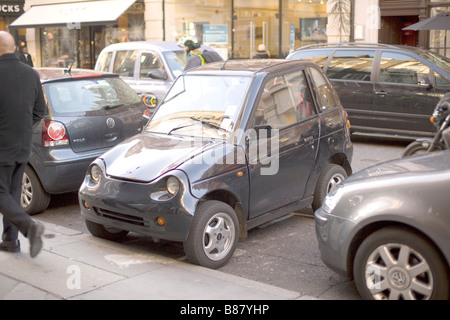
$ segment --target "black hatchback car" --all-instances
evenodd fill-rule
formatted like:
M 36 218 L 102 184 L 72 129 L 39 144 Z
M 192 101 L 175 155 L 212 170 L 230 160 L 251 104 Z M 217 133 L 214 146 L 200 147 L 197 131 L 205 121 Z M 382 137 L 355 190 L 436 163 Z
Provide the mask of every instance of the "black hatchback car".
M 429 119 L 436 105 L 446 92 L 450 92 L 450 59 L 430 51 L 414 47 L 374 44 L 342 43 L 344 44 L 326 44 L 305 46 L 290 54 L 286 59 L 306 59 L 311 60 L 321 66 L 337 91 L 344 107 L 347 111 L 352 127 L 352 132 L 358 132 L 412 137 L 433 136 L 436 128 L 430 123 Z
M 49 203 L 51 194 L 56 194 L 77 191 L 82 183 L 86 171 L 92 161 L 107 150 L 128 138 L 141 132 L 148 120 L 150 114 L 138 96 L 118 75 L 79 69 L 74 69 L 69 72 L 61 68 L 35 68 L 40 76 L 47 104 L 45 118 L 33 128 L 32 153 L 23 178 L 21 204 L 25 211 L 31 214 L 36 214 L 45 210 Z
M 222 267 L 233 254 L 239 238 L 245 239 L 249 229 L 307 206 L 319 207 L 328 191 L 352 173 L 350 164 L 353 151 L 346 114 L 334 90 L 320 68 L 311 62 L 280 60 L 244 60 L 210 64 L 188 71 L 178 78 L 160 106 L 156 110 L 143 133 L 125 141 L 95 160 L 89 169 L 79 192 L 81 211 L 89 230 L 93 235 L 114 240 L 122 238 L 130 231 L 160 239 L 183 242 L 186 255 L 191 262 L 211 268 Z

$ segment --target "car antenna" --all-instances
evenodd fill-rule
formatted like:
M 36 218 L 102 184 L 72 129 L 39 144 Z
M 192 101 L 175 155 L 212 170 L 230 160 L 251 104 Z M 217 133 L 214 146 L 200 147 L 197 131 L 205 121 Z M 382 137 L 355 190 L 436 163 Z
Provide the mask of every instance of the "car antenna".
M 70 66 L 68 69 L 64 70 L 64 73 L 67 74 L 71 75 L 71 70 L 76 59 L 76 57 L 78 57 L 81 47 L 81 40 L 79 40 L 78 43 L 79 43 L 77 51 L 75 57 L 74 57 Z
M 225 70 L 225 67 L 229 60 L 230 60 L 234 53 L 234 50 L 233 50 L 227 59 L 224 63 L 221 68 L 221 70 Z

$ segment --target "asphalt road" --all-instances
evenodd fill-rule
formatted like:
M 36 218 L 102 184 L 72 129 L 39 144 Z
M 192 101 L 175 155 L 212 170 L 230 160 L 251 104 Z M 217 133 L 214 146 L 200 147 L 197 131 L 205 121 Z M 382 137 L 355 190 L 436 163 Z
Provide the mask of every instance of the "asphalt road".
M 356 300 L 360 298 L 352 282 L 328 269 L 321 261 L 316 239 L 313 215 L 312 209 L 305 209 L 249 231 L 248 239 L 240 243 L 231 261 L 219 271 L 232 274 L 253 280 L 300 292 L 304 295 L 323 299 L 344 300 Z M 354 172 L 387 160 L 399 158 L 409 141 L 361 136 L 353 136 L 354 148 L 354 156 L 352 164 Z M 77 193 L 53 196 L 50 206 L 44 213 L 35 216 L 36 219 L 60 225 L 87 233 L 89 233 L 79 213 Z M 181 260 L 185 259 L 182 244 L 166 241 L 154 242 L 149 238 L 134 234 L 130 234 L 121 242 L 155 253 Z

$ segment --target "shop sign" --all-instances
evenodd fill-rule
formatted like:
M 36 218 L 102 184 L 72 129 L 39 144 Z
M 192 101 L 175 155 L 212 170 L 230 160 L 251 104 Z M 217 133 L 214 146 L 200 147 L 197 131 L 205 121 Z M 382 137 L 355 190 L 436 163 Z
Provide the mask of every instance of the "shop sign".
M 17 16 L 21 15 L 24 11 L 23 9 L 24 5 L 24 0 L 0 0 L 0 16 Z

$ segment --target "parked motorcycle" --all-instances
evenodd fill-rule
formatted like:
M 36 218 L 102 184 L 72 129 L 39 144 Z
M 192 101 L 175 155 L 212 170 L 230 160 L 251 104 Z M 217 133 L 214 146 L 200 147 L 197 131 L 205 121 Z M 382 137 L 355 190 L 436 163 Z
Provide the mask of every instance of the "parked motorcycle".
M 430 119 L 430 120 L 438 129 L 434 137 L 428 139 L 426 138 L 418 139 L 407 146 L 403 154 L 403 157 L 415 154 L 423 153 L 427 153 L 433 151 L 450 149 L 450 93 L 446 93 L 442 99 L 438 103 Z

